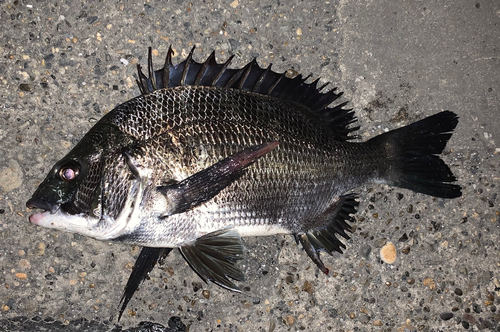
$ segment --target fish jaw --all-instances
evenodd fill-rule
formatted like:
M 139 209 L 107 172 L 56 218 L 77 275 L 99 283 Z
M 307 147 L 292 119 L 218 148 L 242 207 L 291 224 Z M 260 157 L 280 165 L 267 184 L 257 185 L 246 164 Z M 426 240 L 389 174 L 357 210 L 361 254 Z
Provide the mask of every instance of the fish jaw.
M 52 227 L 48 221 L 51 218 L 46 218 L 46 216 L 50 215 L 50 212 L 49 211 L 45 211 L 43 212 L 35 213 L 29 216 L 29 220 L 31 223 L 41 227 L 52 228 Z
M 68 232 L 77 233 L 98 239 L 107 240 L 110 238 L 102 237 L 102 232 L 96 227 L 100 219 L 89 217 L 83 214 L 73 215 L 67 214 L 59 209 L 53 213 L 46 211 L 35 213 L 29 216 L 29 220 L 31 223 L 41 227 L 55 229 Z

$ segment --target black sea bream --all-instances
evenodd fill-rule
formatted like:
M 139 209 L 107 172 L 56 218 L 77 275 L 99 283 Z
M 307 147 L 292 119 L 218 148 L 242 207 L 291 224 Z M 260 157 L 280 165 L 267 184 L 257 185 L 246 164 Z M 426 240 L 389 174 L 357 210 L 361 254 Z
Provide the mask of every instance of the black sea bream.
M 138 82 L 142 95 L 120 105 L 103 117 L 66 156 L 57 162 L 26 206 L 45 210 L 30 216 L 30 221 L 40 226 L 80 233 L 97 239 L 144 246 L 127 286 L 123 309 L 142 279 L 160 257 L 177 247 L 201 278 L 232 290 L 240 290 L 230 279 L 243 280 L 243 274 L 235 264 L 242 252 L 241 236 L 260 236 L 292 233 L 322 272 L 328 273 L 319 256 L 320 251 L 331 253 L 345 248 L 339 237 L 348 238 L 349 223 L 358 203 L 350 190 L 370 182 L 383 183 L 438 197 L 453 198 L 461 196 L 461 187 L 451 183 L 456 180 L 449 168 L 439 157 L 458 122 L 455 113 L 445 111 L 363 142 L 353 142 L 357 128 L 353 111 L 344 108 L 346 103 L 330 106 L 342 95 L 334 90 L 322 93 L 316 82 L 308 83 L 300 75 L 292 79 L 268 69 L 260 68 L 254 60 L 241 69 L 228 69 L 230 60 L 222 64 L 216 63 L 214 53 L 202 64 L 192 60 L 193 50 L 184 62 L 172 65 L 170 48 L 164 68 L 153 71 L 150 51 L 147 78 L 140 69 Z

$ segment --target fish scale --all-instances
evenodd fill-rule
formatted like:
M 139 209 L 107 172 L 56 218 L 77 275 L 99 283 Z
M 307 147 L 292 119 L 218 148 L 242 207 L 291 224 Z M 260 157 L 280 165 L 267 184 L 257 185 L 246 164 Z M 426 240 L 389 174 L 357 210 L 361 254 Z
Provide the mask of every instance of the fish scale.
M 147 105 L 162 105 L 154 107 L 140 106 L 146 102 L 125 104 L 113 116 L 106 120 L 117 125 L 121 130 L 148 144 L 149 139 L 156 143 L 149 146 L 151 160 L 142 160 L 136 155 L 138 164 L 159 165 L 169 165 L 167 175 L 164 167 L 154 167 L 152 179 L 170 178 L 179 181 L 196 173 L 221 159 L 229 156 L 249 146 L 272 140 L 281 141 L 280 147 L 262 158 L 235 183 L 224 190 L 211 201 L 179 217 L 175 224 L 191 225 L 177 243 L 170 240 L 146 235 L 139 237 L 145 241 L 121 239 L 125 242 L 158 247 L 180 246 L 212 231 L 235 225 L 240 232 L 245 232 L 244 227 L 251 226 L 281 223 L 276 230 L 270 230 L 268 234 L 310 230 L 306 222 L 315 222 L 315 217 L 325 210 L 335 198 L 347 190 L 364 182 L 371 176 L 369 170 L 384 161 L 377 158 L 377 153 L 361 154 L 357 151 L 362 145 L 332 140 L 328 130 L 317 126 L 310 117 L 304 115 L 302 107 L 286 102 L 279 103 L 273 98 L 263 98 L 259 95 L 238 90 L 224 90 L 207 87 L 178 87 L 174 89 L 156 91 L 147 97 Z M 256 211 L 260 217 L 233 219 L 219 210 L 251 211 Z M 200 163 L 197 154 L 199 144 L 207 150 L 207 157 Z M 231 138 L 236 131 L 240 143 L 236 144 Z M 170 123 L 159 126 L 161 119 L 170 119 Z M 357 167 L 350 159 L 357 155 Z M 166 229 L 163 233 L 155 229 L 154 233 L 171 234 Z M 251 190 L 240 190 L 246 183 Z M 150 121 L 156 122 L 156 126 L 146 126 Z M 136 116 L 126 117 L 131 111 Z M 276 183 L 276 192 L 270 185 Z M 152 232 L 148 226 L 143 232 Z M 177 150 L 175 146 L 182 146 L 182 151 Z M 182 112 L 177 111 L 177 107 L 183 108 Z M 343 181 L 337 180 L 339 173 Z M 239 200 L 245 203 L 237 206 Z M 209 122 L 212 117 L 216 123 Z M 140 128 L 147 128 L 142 132 Z
M 260 68 L 255 60 L 240 69 L 229 69 L 231 58 L 223 64 L 216 63 L 214 52 L 202 64 L 193 60 L 194 48 L 185 61 L 172 65 L 170 48 L 163 69 L 153 70 L 150 48 L 148 62 L 148 78 L 138 66 L 138 84 L 143 94 L 118 106 L 99 120 L 73 149 L 55 165 L 27 203 L 28 207 L 43 210 L 30 216 L 30 221 L 40 226 L 75 232 L 102 240 L 144 246 L 126 286 L 120 316 L 140 283 L 158 260 L 177 247 L 196 273 L 203 279 L 234 291 L 241 291 L 231 280 L 243 281 L 244 275 L 236 264 L 243 254 L 242 236 L 262 236 L 282 233 L 291 234 L 321 271 L 329 273 L 319 256 L 321 251 L 331 254 L 347 249 L 341 238 L 349 239 L 350 224 L 359 202 L 352 190 L 366 183 L 379 182 L 442 198 L 455 198 L 462 194 L 448 165 L 440 157 L 459 119 L 453 112 L 445 111 L 362 142 L 353 142 L 358 128 L 354 114 L 344 102 L 328 107 L 343 95 L 334 89 L 322 93 L 324 86 L 317 88 L 318 80 L 309 83 L 300 75 L 291 79 L 268 68 Z
M 330 156 L 329 151 L 346 150 L 338 145 L 345 143 L 329 140 L 328 133 L 319 129 L 298 113 L 296 117 L 292 117 L 289 110 L 277 108 L 275 100 L 268 99 L 256 100 L 252 94 L 239 91 L 213 89 L 209 94 L 205 93 L 208 88 L 182 87 L 169 91 L 158 91 L 148 96 L 148 102 L 154 105 L 162 105 L 162 108 L 147 108 L 143 111 L 136 105 L 126 106 L 139 111 L 130 121 L 124 116 L 129 112 L 117 113 L 116 117 L 109 119 L 110 123 L 115 123 L 124 131 L 144 140 L 155 140 L 156 149 L 152 148 L 155 161 L 146 161 L 147 164 L 169 164 L 177 167 L 169 167 L 173 179 L 179 181 L 195 173 L 219 160 L 235 153 L 245 147 L 272 140 L 283 142 L 277 150 L 264 157 L 238 181 L 239 185 L 248 182 L 254 185 L 251 191 L 251 197 L 244 196 L 245 206 L 250 210 L 272 197 L 273 205 L 261 210 L 261 214 L 270 213 L 266 210 L 292 211 L 299 203 L 282 194 L 294 191 L 302 192 L 309 183 L 319 181 L 318 186 L 330 191 L 328 195 L 330 200 L 346 190 L 341 185 L 333 186 L 334 176 L 344 164 L 342 158 L 338 154 Z M 136 132 L 128 128 L 145 128 L 140 119 L 154 119 L 158 121 L 163 118 L 172 119 L 173 125 L 164 130 L 162 126 L 154 126 L 155 131 Z M 227 197 L 221 194 L 213 199 L 216 204 L 226 206 L 236 197 L 245 194 L 229 186 L 224 192 L 231 193 Z M 197 163 L 196 148 L 201 143 L 208 151 L 208 158 L 202 163 Z M 167 152 L 171 135 L 175 137 L 175 141 L 184 148 L 180 156 L 177 150 Z M 273 195 L 269 195 L 268 181 L 279 183 L 281 191 Z M 215 123 L 215 127 L 223 127 L 227 131 L 215 130 L 210 122 L 205 119 L 212 117 L 216 119 L 223 118 L 222 123 Z M 231 225 L 219 216 L 219 224 L 213 224 L 211 231 Z M 288 158 L 299 161 L 296 165 L 286 169 L 280 166 Z M 280 126 L 265 125 L 269 120 L 271 113 Z M 240 146 L 230 139 L 234 132 L 239 133 Z M 181 94 L 183 98 L 164 97 L 166 93 Z M 292 178 L 298 184 L 292 189 L 286 186 Z M 186 104 L 191 105 L 181 113 L 176 111 L 175 107 L 182 107 Z M 182 99 L 184 103 L 169 105 L 167 101 Z M 172 113 L 164 117 L 158 114 L 150 115 L 149 112 L 158 113 L 163 111 Z M 248 220 L 239 220 L 236 225 L 253 224 Z M 314 168 L 320 172 L 321 179 L 315 179 Z M 302 145 L 305 140 L 312 141 L 305 150 Z M 315 197 L 325 193 L 316 191 L 309 193 Z M 261 179 L 260 170 L 264 170 L 268 177 Z M 229 109 L 225 109 L 226 100 L 232 100 Z M 280 213 L 280 220 L 291 219 Z M 322 210 L 312 205 L 311 210 Z M 277 201 L 278 197 L 283 197 L 283 202 Z M 197 105 L 202 105 L 203 109 L 196 109 Z M 273 158 L 275 152 L 282 155 Z M 272 223 L 273 219 L 269 217 L 267 223 Z M 244 207 L 231 206 L 236 210 Z M 164 169 L 160 167 L 155 170 L 160 172 Z M 303 220 L 308 220 L 307 215 L 303 215 Z M 219 102 L 208 102 L 208 98 Z M 160 173 L 154 178 L 162 178 Z M 294 220 L 302 217 L 294 215 Z M 358 146 L 351 143 L 353 149 Z M 203 94 L 204 100 L 198 96 Z M 247 124 L 256 123 L 252 127 Z M 366 162 L 362 164 L 372 167 Z M 352 177 L 360 177 L 357 173 Z M 298 183 L 302 178 L 303 184 Z M 313 137 L 311 131 L 316 132 Z M 176 160 L 185 160 L 180 163 Z

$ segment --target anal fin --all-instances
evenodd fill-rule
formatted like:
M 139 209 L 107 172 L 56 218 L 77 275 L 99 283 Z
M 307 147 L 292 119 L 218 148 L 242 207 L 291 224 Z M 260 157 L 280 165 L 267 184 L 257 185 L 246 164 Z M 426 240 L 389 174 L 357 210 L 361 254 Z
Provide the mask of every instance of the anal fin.
M 354 194 L 340 196 L 320 218 L 330 220 L 324 226 L 302 233 L 294 234 L 296 241 L 301 243 L 304 249 L 313 262 L 315 263 L 322 272 L 328 275 L 329 271 L 324 265 L 320 258 L 319 251 L 324 251 L 331 255 L 336 251 L 342 253 L 346 247 L 336 235 L 337 234 L 346 239 L 350 238 L 345 231 L 351 232 L 352 228 L 346 221 L 352 222 L 355 219 L 350 215 L 355 213 L 356 209 L 359 204 L 356 200 L 357 196 Z
M 206 282 L 212 282 L 224 288 L 234 291 L 242 292 L 229 278 L 239 281 L 244 281 L 244 277 L 243 272 L 234 264 L 240 260 L 244 250 L 239 234 L 234 229 L 224 229 L 209 233 L 197 239 L 192 244 L 181 246 L 179 250 L 194 271 Z

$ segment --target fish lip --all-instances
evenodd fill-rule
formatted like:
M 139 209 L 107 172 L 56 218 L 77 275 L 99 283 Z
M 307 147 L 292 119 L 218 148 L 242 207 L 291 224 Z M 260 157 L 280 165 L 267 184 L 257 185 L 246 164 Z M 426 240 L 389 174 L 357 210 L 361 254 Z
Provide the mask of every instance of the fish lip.
M 52 214 L 56 213 L 59 209 L 60 204 L 57 204 L 51 203 L 39 198 L 31 198 L 26 202 L 26 206 L 31 209 L 40 209 L 45 211 L 49 211 Z

